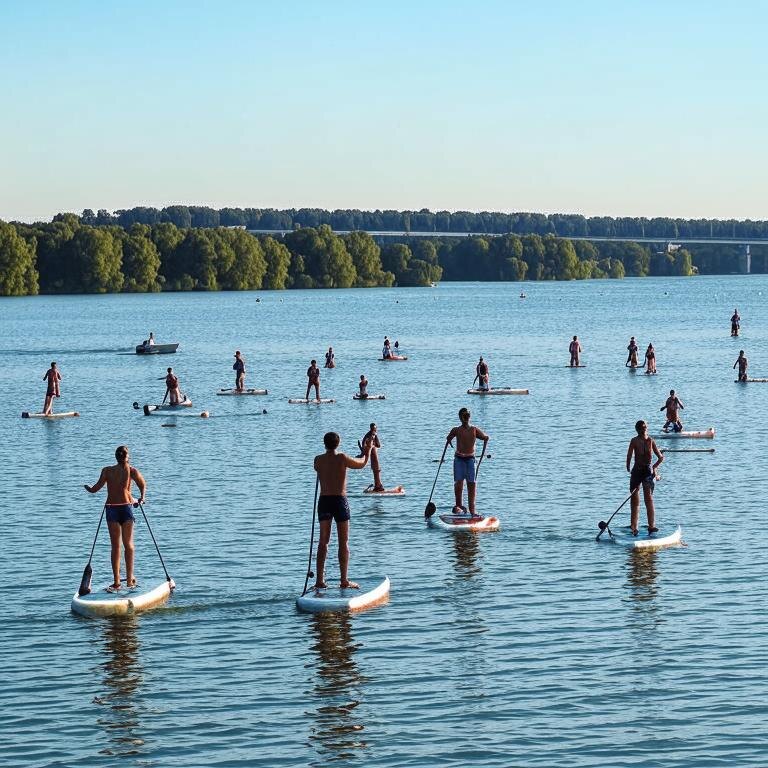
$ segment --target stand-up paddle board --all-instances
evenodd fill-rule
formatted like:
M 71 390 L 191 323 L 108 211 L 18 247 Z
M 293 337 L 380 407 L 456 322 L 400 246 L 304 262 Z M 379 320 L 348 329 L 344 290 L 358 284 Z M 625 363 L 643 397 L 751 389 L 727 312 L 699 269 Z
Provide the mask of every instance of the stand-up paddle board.
M 745 380 L 735 380 L 735 383 L 768 383 L 768 378 L 749 378 Z
M 296 607 L 301 611 L 314 613 L 321 612 L 355 612 L 365 610 L 381 604 L 388 600 L 390 589 L 390 579 L 386 575 L 382 578 L 371 578 L 360 581 L 360 589 L 341 588 L 337 585 L 318 590 L 311 588 L 303 595 L 297 598 Z
M 146 588 L 140 586 L 132 589 L 124 588 L 114 593 L 107 593 L 106 586 L 81 597 L 76 591 L 71 604 L 72 612 L 88 617 L 104 617 L 122 615 L 130 615 L 155 608 L 166 602 L 175 587 L 173 580 L 169 581 L 165 580 L 159 584 Z
M 607 531 L 600 537 L 599 542 L 617 544 L 632 549 L 655 549 L 680 545 L 682 538 L 681 526 L 671 527 L 661 528 L 658 533 L 649 534 L 646 527 L 641 527 L 637 537 L 632 536 L 629 526 L 612 529 L 612 537 Z
M 145 405 L 143 411 L 145 416 L 153 416 L 171 417 L 175 418 L 180 417 L 203 418 L 209 418 L 210 414 L 208 411 L 199 412 L 193 412 L 186 410 L 181 410 L 175 409 L 169 413 L 167 409 L 158 409 Z
M 335 399 L 319 399 L 321 400 L 313 399 L 288 399 L 288 404 L 324 404 L 335 403 Z
M 585 365 L 579 364 L 581 365 L 567 365 L 564 367 L 569 368 L 584 368 L 588 367 L 584 364 Z
M 358 400 L 362 401 L 369 400 L 384 400 L 386 399 L 385 395 L 381 394 L 373 395 L 362 396 L 358 394 L 353 394 L 353 400 Z
M 391 488 L 382 490 L 374 490 L 374 485 L 369 485 L 363 492 L 364 495 L 385 496 L 404 496 L 406 492 L 404 487 L 401 485 Z
M 133 404 L 133 408 L 137 410 L 142 410 L 146 413 L 147 411 L 151 412 L 160 411 L 174 411 L 181 408 L 190 407 L 193 405 L 191 399 L 187 398 L 177 404 L 164 403 L 160 404 L 146 404 L 141 408 L 136 400 Z
M 260 395 L 268 395 L 268 389 L 260 389 L 250 388 L 239 391 L 233 388 L 223 388 L 216 392 L 216 395 L 221 396 L 242 396 L 249 395 L 253 396 Z
M 379 358 L 379 361 L 406 361 L 408 360 L 408 356 L 390 356 L 392 357 L 383 358 Z
M 47 414 L 28 412 L 22 412 L 21 417 L 25 419 L 57 419 L 74 417 L 78 417 L 80 416 L 79 412 L 71 411 L 73 412 L 64 412 Z
M 474 395 L 529 395 L 529 389 L 517 389 L 502 387 L 494 387 L 489 389 L 471 388 L 467 390 L 467 394 Z
M 696 431 L 664 432 L 650 436 L 654 439 L 675 439 L 679 438 L 700 439 L 713 439 L 715 436 L 715 427 L 711 427 L 706 430 Z
M 427 522 L 428 526 L 454 532 L 470 532 L 497 531 L 500 527 L 500 521 L 497 517 L 445 514 L 435 514 L 427 518 Z

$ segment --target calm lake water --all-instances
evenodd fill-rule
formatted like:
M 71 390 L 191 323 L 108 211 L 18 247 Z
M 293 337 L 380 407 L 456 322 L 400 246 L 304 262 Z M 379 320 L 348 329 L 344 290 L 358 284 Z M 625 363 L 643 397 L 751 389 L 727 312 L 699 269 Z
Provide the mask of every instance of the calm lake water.
M 2 510 L 0 517 L 1 764 L 5 766 L 765 766 L 768 762 L 768 629 L 765 568 L 768 385 L 736 386 L 731 365 L 743 347 L 755 376 L 768 376 L 768 277 L 749 276 L 539 284 L 496 284 L 444 284 L 435 289 L 291 292 L 247 293 L 2 299 L 0 351 Z M 104 501 L 83 491 L 124 441 L 148 482 L 147 513 L 178 589 L 165 608 L 129 620 L 84 620 L 69 613 Z M 356 616 L 298 615 L 293 604 L 304 583 L 314 488 L 312 462 L 326 430 L 338 430 L 349 453 L 374 419 L 380 428 L 385 483 L 406 485 L 406 498 L 361 498 L 370 470 L 351 475 L 352 578 L 387 573 L 393 582 L 390 604 Z M 597 526 L 628 495 L 624 452 L 638 417 L 662 425 L 660 409 L 671 387 L 682 397 L 686 428 L 717 427 L 713 453 L 669 453 L 655 496 L 661 524 L 681 523 L 687 546 L 643 555 L 594 543 Z M 423 513 L 446 435 L 464 404 L 493 438 L 480 477 L 479 508 L 503 519 L 500 533 L 461 537 L 424 528 Z M 174 365 L 184 389 L 211 419 L 143 417 L 130 404 L 161 401 L 165 366 Z M 55 359 L 64 375 L 58 410 L 80 410 L 81 418 L 57 422 L 21 421 L 20 411 L 42 409 L 44 371 Z M 339 367 L 322 375 L 322 392 L 338 403 L 321 407 L 288 405 L 287 397 L 303 397 L 308 363 L 331 345 Z M 530 397 L 471 398 L 466 395 L 480 353 L 490 362 L 493 386 L 530 387 Z M 656 346 L 659 375 L 651 378 L 625 369 L 626 345 L 631 334 Z M 216 388 L 233 385 L 233 350 L 242 349 L 248 365 L 247 385 L 270 389 L 263 398 L 218 398 Z M 145 524 L 136 529 L 138 577 L 146 584 L 162 576 Z M 143 358 L 128 354 L 152 329 L 160 342 L 181 341 L 178 355 Z M 411 360 L 401 364 L 378 363 L 383 335 L 398 339 Z M 94 585 L 109 582 L 108 540 L 103 529 L 94 556 Z M 361 372 L 386 401 L 359 403 L 350 399 Z M 567 370 L 568 342 L 575 332 L 583 342 L 585 369 Z M 451 504 L 450 465 L 441 472 L 434 500 L 441 509 Z M 744 318 L 741 339 L 729 338 L 729 318 L 736 305 Z M 337 575 L 333 542 L 329 577 Z

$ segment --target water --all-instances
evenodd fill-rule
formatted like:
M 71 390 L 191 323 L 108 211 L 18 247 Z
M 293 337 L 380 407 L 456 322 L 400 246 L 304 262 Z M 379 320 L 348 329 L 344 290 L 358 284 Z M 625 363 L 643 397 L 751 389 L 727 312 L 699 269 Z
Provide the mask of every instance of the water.
M 519 300 L 520 284 L 445 284 L 436 289 L 260 293 L 127 296 L 53 297 L 3 300 L 0 368 L 2 492 L 0 760 L 4 766 L 430 766 L 765 766 L 768 656 L 765 587 L 765 414 L 768 385 L 736 386 L 731 365 L 744 347 L 754 376 L 768 375 L 768 277 L 754 276 L 524 285 L 529 298 Z M 388 573 L 393 584 L 389 606 L 350 617 L 297 615 L 293 603 L 304 582 L 314 480 L 311 466 L 325 430 L 337 429 L 349 453 L 374 419 L 380 427 L 385 483 L 406 485 L 406 498 L 370 499 L 358 495 L 370 481 L 369 469 L 351 476 L 353 577 Z M 124 621 L 82 620 L 69 613 L 104 500 L 84 492 L 123 441 L 149 482 L 147 513 L 178 589 L 166 608 Z M 655 497 L 661 522 L 682 524 L 687 547 L 638 556 L 593 542 L 598 523 L 628 494 L 624 452 L 638 417 L 662 425 L 660 409 L 671 386 L 680 393 L 686 428 L 717 427 L 716 454 L 669 453 Z M 465 538 L 425 529 L 422 516 L 445 437 L 461 404 L 493 438 L 480 475 L 480 508 L 503 518 L 500 533 Z M 210 420 L 145 417 L 130 405 L 162 399 L 165 365 L 173 365 L 196 407 L 210 409 Z M 54 358 L 64 374 L 58 410 L 80 410 L 81 418 L 55 422 L 21 421 L 19 413 L 43 406 L 43 373 Z M 306 366 L 333 344 L 339 366 L 322 376 L 322 392 L 338 403 L 322 407 L 288 406 L 287 397 L 304 397 Z M 490 362 L 493 386 L 530 387 L 530 397 L 467 398 L 479 353 Z M 216 398 L 215 389 L 233 385 L 232 355 L 241 348 L 248 364 L 247 386 L 269 387 L 267 398 Z M 631 334 L 656 346 L 659 375 L 650 378 L 623 368 Z M 137 524 L 137 574 L 146 584 L 162 577 L 145 525 Z M 145 358 L 125 354 L 152 330 L 160 342 L 181 341 L 178 355 Z M 400 340 L 409 362 L 377 363 L 384 334 Z M 108 545 L 103 530 L 94 559 L 94 585 L 109 582 Z M 350 399 L 361 372 L 387 401 L 360 403 Z M 571 334 L 583 340 L 585 369 L 566 370 Z M 444 467 L 434 497 L 441 509 L 451 502 L 450 468 Z M 736 305 L 744 318 L 742 338 L 730 339 L 728 319 Z M 337 577 L 332 543 L 330 578 Z

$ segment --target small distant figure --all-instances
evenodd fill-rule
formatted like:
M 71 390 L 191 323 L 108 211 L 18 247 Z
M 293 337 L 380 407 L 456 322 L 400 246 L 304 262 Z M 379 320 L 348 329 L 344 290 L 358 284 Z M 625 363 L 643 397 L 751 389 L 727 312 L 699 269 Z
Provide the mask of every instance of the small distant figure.
M 147 345 L 150 346 L 154 346 L 155 344 L 155 340 L 153 332 L 150 332 L 149 337 L 147 341 Z
M 746 382 L 747 380 L 748 361 L 745 355 L 744 350 L 740 350 L 739 355 L 733 366 L 734 370 L 738 365 L 738 382 Z
M 47 388 L 44 402 L 43 415 L 50 415 L 53 411 L 53 398 L 60 398 L 60 390 L 59 383 L 62 378 L 57 366 L 57 362 L 51 362 L 50 367 L 41 379 L 47 382 Z
M 359 395 L 360 399 L 367 399 L 368 395 L 367 391 L 368 381 L 365 375 L 361 373 L 359 384 Z
M 676 394 L 673 388 L 664 405 L 658 410 L 662 411 L 666 410 L 666 421 L 662 429 L 665 432 L 671 431 L 676 432 L 680 432 L 684 429 L 679 416 L 679 410 L 683 410 L 684 406 Z
M 523 292 L 522 291 L 519 297 L 520 299 L 524 299 L 526 298 L 526 294 Z
M 360 445 L 361 449 L 361 457 L 368 455 L 369 457 L 374 480 L 373 491 L 380 492 L 386 490 L 381 479 L 381 469 L 378 457 L 378 451 L 381 447 L 380 437 L 378 436 L 377 425 L 371 422 L 369 430 L 363 438 Z
M 394 353 L 397 357 L 400 353 L 400 348 L 399 341 L 395 339 L 394 346 Z
M 730 319 L 731 325 L 731 337 L 738 337 L 740 329 L 740 316 L 737 308 L 735 308 L 734 313 Z
M 174 373 L 172 367 L 168 367 L 165 381 L 167 389 L 166 393 L 169 397 L 169 403 L 172 405 L 178 405 L 181 401 L 181 396 L 178 377 Z
M 570 360 L 569 367 L 580 367 L 580 356 L 582 349 L 577 336 L 575 334 L 569 346 Z
M 476 516 L 476 471 L 475 446 L 478 439 L 483 441 L 483 452 L 484 454 L 490 437 L 483 430 L 470 424 L 471 412 L 463 406 L 459 411 L 460 425 L 451 429 L 446 439 L 447 443 L 452 445 L 454 438 L 457 440 L 453 463 L 455 499 L 454 514 L 467 513 L 467 509 L 463 506 L 463 485 L 466 480 L 469 511 L 469 515 Z
M 485 391 L 489 391 L 489 368 L 483 357 L 481 356 L 476 367 L 476 375 L 475 380 L 478 381 L 478 388 Z
M 329 369 L 335 368 L 335 357 L 332 346 L 329 348 L 325 355 L 325 361 L 324 368 Z
M 656 365 L 656 358 L 655 351 L 653 345 L 649 342 L 645 355 L 645 359 L 646 375 L 657 374 Z
M 236 373 L 236 384 L 235 389 L 238 393 L 244 391 L 245 373 L 245 364 L 240 351 L 238 349 L 235 353 L 235 361 L 233 365 L 233 369 Z
M 310 389 L 313 387 L 315 388 L 316 399 L 319 403 L 320 397 L 320 369 L 318 368 L 316 360 L 313 359 L 310 366 L 307 370 L 308 383 L 306 393 L 305 399 L 309 400 Z
M 392 357 L 392 351 L 391 347 L 390 340 L 385 336 L 382 353 L 382 358 L 388 359 Z
M 625 365 L 633 369 L 638 367 L 638 360 L 637 356 L 638 352 L 638 346 L 635 340 L 635 336 L 632 336 L 629 343 L 627 347 L 628 353 L 628 357 Z
M 658 529 L 655 525 L 655 511 L 653 499 L 653 493 L 657 477 L 656 470 L 664 459 L 655 442 L 647 433 L 647 423 L 641 419 L 635 425 L 637 436 L 631 439 L 627 452 L 626 463 L 626 470 L 630 472 L 631 510 L 631 520 L 630 524 L 633 537 L 638 535 L 638 528 L 639 508 L 640 504 L 638 490 L 642 486 L 647 516 L 649 533 L 656 533 Z M 657 457 L 656 463 L 652 465 L 653 455 Z M 630 469 L 630 464 L 634 456 L 634 464 Z

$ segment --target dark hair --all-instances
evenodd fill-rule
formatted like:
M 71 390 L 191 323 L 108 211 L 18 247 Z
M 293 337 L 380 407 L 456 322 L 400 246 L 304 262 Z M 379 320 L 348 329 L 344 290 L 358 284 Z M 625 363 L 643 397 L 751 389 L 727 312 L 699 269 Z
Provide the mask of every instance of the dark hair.
M 375 428 L 376 426 L 377 425 L 373 422 L 371 423 L 370 424 L 370 428 L 371 430 Z
M 471 415 L 469 410 L 465 407 L 463 407 L 458 412 L 459 417 L 462 422 L 466 416 L 467 420 L 468 420 Z
M 316 365 L 316 360 L 314 359 L 311 360 L 311 365 Z
M 326 448 L 330 450 L 335 449 L 339 446 L 340 442 L 340 437 L 338 433 L 334 432 L 329 432 L 324 435 L 323 441 Z
M 124 445 L 119 445 L 115 451 L 115 456 L 118 461 L 123 461 L 127 458 L 128 454 L 128 448 Z
M 51 367 L 55 367 L 56 366 L 56 362 L 54 361 L 52 362 L 51 363 Z
M 635 429 L 639 435 L 642 431 L 645 425 L 645 421 L 644 420 L 638 420 L 635 425 Z

